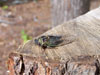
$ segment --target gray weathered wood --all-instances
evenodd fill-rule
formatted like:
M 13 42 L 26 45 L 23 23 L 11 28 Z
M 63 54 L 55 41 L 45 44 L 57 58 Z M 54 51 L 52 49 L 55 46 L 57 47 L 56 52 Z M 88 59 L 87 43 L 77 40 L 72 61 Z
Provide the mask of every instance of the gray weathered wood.
M 34 39 L 28 42 L 24 45 L 19 48 L 18 51 L 19 52 L 24 54 L 25 55 L 36 57 L 44 57 L 45 59 L 54 60 L 54 61 L 56 60 L 63 61 L 61 62 L 65 61 L 70 58 L 75 56 L 88 55 L 99 55 L 100 53 L 100 7 L 96 9 L 91 11 L 86 14 L 75 19 L 67 22 L 63 24 L 59 25 L 56 27 L 50 30 L 43 34 L 41 35 L 62 35 L 62 36 L 66 35 L 65 39 L 70 39 L 68 40 L 73 42 L 67 43 L 65 41 L 65 45 L 57 47 L 58 48 L 48 49 L 46 49 L 43 53 L 43 50 L 39 47 L 35 45 L 34 44 Z

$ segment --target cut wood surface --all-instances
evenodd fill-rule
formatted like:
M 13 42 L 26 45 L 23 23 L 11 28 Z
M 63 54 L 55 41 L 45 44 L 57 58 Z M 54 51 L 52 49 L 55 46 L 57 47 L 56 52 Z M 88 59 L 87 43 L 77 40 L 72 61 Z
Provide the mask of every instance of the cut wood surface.
M 48 75 L 99 75 L 100 73 L 100 7 L 96 9 L 91 11 L 86 14 L 79 17 L 75 19 L 62 24 L 48 31 L 41 35 L 39 36 L 46 35 L 63 36 L 64 40 L 65 39 L 62 46 L 59 46 L 55 48 L 46 49 L 45 51 L 40 47 L 34 44 L 34 39 L 29 41 L 25 44 L 20 47 L 9 55 L 8 64 L 8 68 L 10 71 L 10 75 Z M 36 37 L 37 38 L 40 36 Z
M 79 17 L 75 19 L 62 24 L 63 25 L 58 25 L 58 26 L 50 30 L 43 34 L 41 35 L 55 35 L 66 36 L 63 38 L 67 39 L 67 41 L 65 40 L 64 44 L 63 46 L 55 47 L 57 48 L 47 49 L 43 52 L 43 49 L 42 49 L 34 44 L 34 39 L 28 42 L 17 50 L 20 53 L 31 56 L 36 57 L 40 57 L 42 56 L 48 59 L 54 60 L 65 61 L 65 60 L 75 56 L 86 55 L 99 55 L 100 53 L 100 7 L 96 9 L 91 11 L 86 14 Z

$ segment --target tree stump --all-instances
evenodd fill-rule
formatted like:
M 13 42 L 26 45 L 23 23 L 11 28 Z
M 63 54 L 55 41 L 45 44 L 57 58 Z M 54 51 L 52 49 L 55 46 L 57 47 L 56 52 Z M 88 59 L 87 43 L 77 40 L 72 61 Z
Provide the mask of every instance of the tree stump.
M 69 21 L 54 28 L 50 30 L 43 34 L 41 35 L 56 35 L 65 36 L 66 40 L 64 40 L 64 44 L 65 45 L 54 48 L 47 49 L 44 51 L 38 46 L 34 44 L 34 38 L 19 48 L 15 51 L 10 54 L 9 55 L 8 63 L 9 75 L 99 75 L 100 73 L 100 36 L 100 8 L 98 8 L 96 9 L 91 11 L 86 14 L 79 17 L 73 20 Z M 37 38 L 40 36 L 36 37 Z

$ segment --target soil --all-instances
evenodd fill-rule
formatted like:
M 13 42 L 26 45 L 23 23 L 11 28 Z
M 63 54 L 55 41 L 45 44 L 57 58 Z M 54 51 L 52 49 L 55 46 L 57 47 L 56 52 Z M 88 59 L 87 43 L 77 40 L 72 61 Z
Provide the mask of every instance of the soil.
M 7 68 L 6 61 L 9 54 L 11 52 L 15 50 L 22 44 L 23 44 L 23 39 L 21 38 L 22 34 L 21 36 L 21 31 L 23 30 L 30 36 L 32 36 L 32 38 L 37 36 L 45 32 L 50 29 L 51 29 L 51 17 L 50 12 L 51 14 L 50 8 L 51 8 L 49 0 L 41 0 L 37 2 L 33 2 L 17 5 L 13 5 L 8 7 L 6 10 L 1 7 L 0 8 L 0 75 L 8 75 L 9 70 L 8 72 Z M 96 1 L 98 4 L 98 1 L 99 1 L 100 4 L 100 0 L 96 0 L 93 0 L 91 7 L 91 9 L 96 8 L 97 6 Z
M 0 75 L 7 75 L 7 66 L 5 65 L 6 63 L 7 58 L 10 52 L 16 50 L 22 43 L 23 45 L 23 39 L 21 38 L 22 34 L 21 36 L 21 31 L 23 30 L 30 36 L 34 37 L 39 35 L 43 33 L 44 32 L 45 32 L 49 29 L 50 29 L 51 26 L 50 25 L 51 21 L 50 23 L 50 6 L 49 1 L 44 0 L 44 1 L 35 2 L 31 2 L 26 4 L 17 5 L 9 6 L 8 9 L 4 10 L 5 9 L 0 8 L 0 20 L 2 20 L 2 23 L 0 23 Z

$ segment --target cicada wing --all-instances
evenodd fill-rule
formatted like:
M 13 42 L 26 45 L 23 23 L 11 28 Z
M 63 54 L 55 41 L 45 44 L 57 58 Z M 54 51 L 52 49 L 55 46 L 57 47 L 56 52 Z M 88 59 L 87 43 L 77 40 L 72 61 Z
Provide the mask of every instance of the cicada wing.
M 76 40 L 76 36 L 70 35 L 68 36 L 62 36 L 60 40 L 58 41 L 60 42 L 58 46 L 63 46 L 71 43 L 75 41 Z
M 62 36 L 50 36 L 50 38 L 49 42 L 51 47 L 55 47 L 59 45 L 62 41 L 61 39 L 60 41 L 61 37 Z

